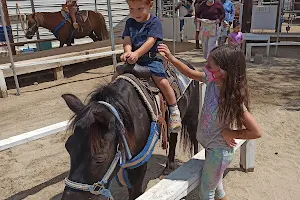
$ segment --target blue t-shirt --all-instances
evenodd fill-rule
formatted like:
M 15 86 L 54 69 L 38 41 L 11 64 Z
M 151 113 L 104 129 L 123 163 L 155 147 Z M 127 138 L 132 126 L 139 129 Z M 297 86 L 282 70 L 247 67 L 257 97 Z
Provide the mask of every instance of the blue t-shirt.
M 157 39 L 155 43 L 149 52 L 157 52 L 157 48 L 159 41 L 162 41 L 163 37 L 162 29 L 162 25 L 160 20 L 158 17 L 151 15 L 149 19 L 146 22 L 142 23 L 138 22 L 134 19 L 133 18 L 129 18 L 126 22 L 125 28 L 122 36 L 123 40 L 125 36 L 130 36 L 131 38 L 132 47 L 133 51 L 137 50 L 138 49 L 146 42 L 148 37 L 153 37 Z

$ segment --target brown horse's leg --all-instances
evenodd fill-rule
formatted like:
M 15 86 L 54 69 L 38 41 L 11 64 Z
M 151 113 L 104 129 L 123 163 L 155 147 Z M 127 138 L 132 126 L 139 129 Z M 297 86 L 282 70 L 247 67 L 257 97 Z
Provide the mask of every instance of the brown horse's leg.
M 137 168 L 132 170 L 128 170 L 128 172 L 129 180 L 132 186 L 133 187 L 128 189 L 129 195 L 129 200 L 133 200 L 140 196 L 143 192 L 143 191 L 142 187 L 144 178 L 147 170 L 147 163 L 145 163 L 145 164 Z
M 92 31 L 89 36 L 94 42 L 99 41 L 97 37 L 93 32 L 94 31 Z
M 59 49 L 60 48 L 64 46 L 64 42 L 60 41 Z

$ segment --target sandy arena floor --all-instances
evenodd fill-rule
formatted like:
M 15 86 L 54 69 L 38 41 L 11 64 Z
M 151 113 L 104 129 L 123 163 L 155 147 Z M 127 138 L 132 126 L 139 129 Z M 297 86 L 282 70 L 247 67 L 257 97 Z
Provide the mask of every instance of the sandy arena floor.
M 283 48 L 279 47 L 279 58 L 265 58 L 264 63 L 260 65 L 248 63 L 248 77 L 251 96 L 251 106 L 253 114 L 263 129 L 263 137 L 257 141 L 256 167 L 254 173 L 244 173 L 239 170 L 239 151 L 232 163 L 224 180 L 225 190 L 230 200 L 274 200 L 297 199 L 300 188 L 300 139 L 299 135 L 300 125 L 300 71 L 299 48 Z M 72 93 L 84 100 L 87 95 L 101 84 L 106 84 L 113 70 L 112 66 L 104 66 L 96 61 L 88 64 L 79 64 L 72 66 L 65 72 L 67 78 L 53 82 L 48 74 L 37 74 L 41 77 L 38 85 L 31 84 L 36 81 L 34 77 L 24 78 L 21 96 L 14 96 L 15 90 L 11 88 L 9 98 L 0 99 L 0 140 L 9 137 L 69 119 L 72 114 L 60 96 L 65 93 Z M 9 199 L 13 200 L 24 199 L 38 200 L 45 199 L 58 200 L 64 187 L 63 179 L 67 176 L 69 168 L 69 157 L 64 147 L 64 143 L 68 137 L 68 133 L 60 133 L 0 152 L 0 199 Z M 165 153 L 158 147 L 150 161 L 144 187 L 149 187 L 156 183 L 166 161 Z M 179 56 L 193 63 L 198 67 L 204 66 L 200 51 L 191 50 L 195 45 L 183 43 L 178 46 Z M 120 188 L 114 184 L 112 188 L 116 200 L 122 200 L 127 194 L 126 188 Z M 185 154 L 178 148 L 176 159 L 179 165 L 191 158 L 189 154 Z M 190 200 L 197 200 L 197 189 L 185 199 Z M 264 51 L 264 49 L 255 49 L 255 51 Z

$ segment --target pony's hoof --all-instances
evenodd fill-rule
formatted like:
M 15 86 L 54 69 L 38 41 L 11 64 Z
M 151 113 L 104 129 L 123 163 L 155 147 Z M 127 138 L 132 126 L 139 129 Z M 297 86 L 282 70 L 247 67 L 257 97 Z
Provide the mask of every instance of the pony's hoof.
M 161 177 L 160 175 L 160 179 L 161 179 L 168 175 L 173 171 L 175 170 L 175 163 L 171 162 L 172 163 L 167 163 L 167 164 L 164 170 L 163 171 Z

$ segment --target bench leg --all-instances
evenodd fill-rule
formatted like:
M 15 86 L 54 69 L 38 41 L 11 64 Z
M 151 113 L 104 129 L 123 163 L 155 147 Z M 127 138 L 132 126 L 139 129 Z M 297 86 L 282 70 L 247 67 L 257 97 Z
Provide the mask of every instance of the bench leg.
M 266 47 L 266 56 L 269 57 L 270 49 L 270 40 L 268 40 L 268 45 Z
M 61 67 L 58 67 L 54 69 L 54 78 L 55 80 L 62 79 L 64 78 L 63 69 L 62 65 Z
M 255 140 L 248 140 L 241 146 L 240 153 L 240 167 L 246 172 L 252 172 L 254 171 L 255 153 L 255 147 L 256 145 Z
M 252 46 L 248 44 L 247 46 L 246 44 L 246 61 L 250 61 L 251 57 L 251 54 Z
M 0 70 L 0 98 L 4 98 L 8 97 L 7 89 L 7 85 L 6 84 L 4 75 L 2 70 Z

